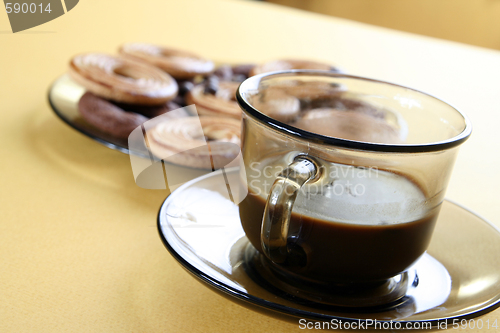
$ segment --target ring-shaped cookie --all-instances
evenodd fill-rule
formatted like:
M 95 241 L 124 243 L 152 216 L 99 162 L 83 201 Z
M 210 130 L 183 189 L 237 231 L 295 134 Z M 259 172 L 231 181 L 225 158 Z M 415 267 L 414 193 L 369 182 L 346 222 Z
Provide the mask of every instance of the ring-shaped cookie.
M 289 70 L 296 69 L 306 69 L 319 70 L 332 71 L 339 72 L 340 70 L 332 65 L 314 61 L 293 59 L 285 59 L 281 60 L 277 60 L 271 61 L 255 66 L 250 72 L 251 76 L 268 72 L 277 71 Z
M 160 123 L 147 132 L 147 141 L 150 151 L 159 158 L 180 165 L 198 168 L 209 169 L 217 169 L 225 166 L 234 161 L 240 151 L 241 122 L 235 119 L 226 117 L 218 117 L 202 116 L 200 117 L 187 117 L 171 119 Z
M 311 132 L 327 136 L 336 137 L 351 140 L 377 143 L 398 144 L 404 141 L 406 137 L 406 133 L 401 129 L 391 124 L 384 119 L 378 118 L 366 113 L 354 111 L 348 111 L 324 108 L 309 110 L 305 115 L 294 123 L 293 126 Z
M 128 112 L 115 105 L 108 101 L 89 92 L 86 92 L 80 99 L 78 103 L 78 109 L 81 116 L 86 122 L 103 132 L 119 139 L 127 139 L 131 132 L 136 128 L 149 119 L 143 115 L 133 112 Z
M 237 82 L 221 81 L 215 94 L 207 93 L 205 91 L 205 85 L 201 84 L 194 87 L 186 96 L 186 104 L 195 104 L 197 108 L 198 114 L 210 116 L 228 116 L 236 119 L 240 119 L 242 113 L 241 109 L 235 100 L 235 96 L 239 83 Z
M 188 116 L 186 112 L 177 112 L 173 113 L 168 111 L 178 110 L 179 106 L 172 102 L 168 102 L 160 106 L 155 106 L 149 107 L 126 104 L 115 104 L 87 91 L 80 99 L 78 103 L 78 110 L 83 119 L 88 123 L 101 131 L 119 139 L 127 139 L 130 133 L 137 127 L 149 119 L 162 115 L 162 119 L 173 118 L 177 117 Z
M 214 63 L 210 60 L 201 57 L 195 54 L 188 52 L 145 43 L 128 43 L 121 46 L 119 50 L 120 54 L 131 59 L 144 61 L 161 69 L 168 73 L 175 78 L 180 80 L 191 79 L 198 75 L 206 75 L 211 73 L 215 67 Z
M 76 55 L 71 61 L 69 73 L 74 80 L 83 86 L 89 91 L 101 97 L 118 102 L 133 104 L 150 105 L 159 105 L 171 100 L 176 97 L 178 90 L 178 86 L 175 80 L 171 76 L 159 69 L 150 65 L 120 57 L 96 53 Z

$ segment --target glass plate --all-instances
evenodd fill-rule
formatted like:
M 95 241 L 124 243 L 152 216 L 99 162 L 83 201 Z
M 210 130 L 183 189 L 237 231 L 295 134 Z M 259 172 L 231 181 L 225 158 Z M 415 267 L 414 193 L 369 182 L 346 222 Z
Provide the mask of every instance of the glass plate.
M 136 141 L 137 145 L 135 149 L 129 150 L 128 144 L 128 140 L 121 140 L 107 134 L 99 130 L 85 121 L 80 115 L 78 109 L 78 101 L 85 92 L 85 88 L 73 81 L 67 73 L 55 80 L 50 88 L 48 94 L 48 100 L 53 110 L 58 117 L 71 127 L 88 137 L 109 148 L 131 155 L 132 168 L 137 167 L 136 184 L 141 187 L 151 189 L 165 188 L 165 184 L 163 169 L 168 178 L 168 187 L 172 190 L 180 184 L 211 172 L 211 170 L 203 169 L 175 164 L 175 156 L 170 158 L 162 163 L 160 169 L 157 168 L 158 159 L 152 157 L 145 145 L 139 140 Z M 188 112 L 192 108 L 185 108 Z M 147 161 L 140 161 L 143 157 Z M 135 155 L 140 159 L 134 159 Z M 144 166 L 152 166 L 148 169 Z M 157 183 L 151 183 L 152 180 Z M 160 175 L 156 174 L 160 171 Z
M 109 148 L 128 154 L 130 153 L 127 140 L 120 140 L 100 131 L 86 122 L 79 114 L 78 109 L 78 101 L 85 92 L 85 88 L 71 80 L 68 74 L 64 74 L 55 81 L 50 88 L 48 94 L 48 100 L 53 110 L 57 116 L 71 127 L 83 134 L 103 145 Z M 134 155 L 148 158 L 149 156 L 134 151 Z
M 171 194 L 161 206 L 158 216 L 158 229 L 163 243 L 180 264 L 203 283 L 233 300 L 253 309 L 269 315 L 296 321 L 297 317 L 323 321 L 340 320 L 347 322 L 376 320 L 380 322 L 424 322 L 436 325 L 444 320 L 475 317 L 492 310 L 500 305 L 500 232 L 496 227 L 466 209 L 448 201 L 443 204 L 432 240 L 427 252 L 408 272 L 418 275 L 418 283 L 411 286 L 406 295 L 406 301 L 399 305 L 383 309 L 352 309 L 324 306 L 320 306 L 269 287 L 263 279 L 256 278 L 248 254 L 252 249 L 240 225 L 238 207 L 231 199 L 238 193 L 238 169 L 229 169 L 224 173 L 217 171 L 186 183 Z

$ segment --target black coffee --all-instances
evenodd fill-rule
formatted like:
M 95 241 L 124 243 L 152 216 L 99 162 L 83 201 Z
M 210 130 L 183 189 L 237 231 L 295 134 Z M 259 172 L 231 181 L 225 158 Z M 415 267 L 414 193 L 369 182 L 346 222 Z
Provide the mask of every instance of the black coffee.
M 345 186 L 347 182 L 346 178 L 335 180 L 338 186 L 336 193 L 333 185 L 327 183 L 325 190 L 317 191 L 312 194 L 305 192 L 299 194 L 291 218 L 288 241 L 292 258 L 285 264 L 287 270 L 306 278 L 322 282 L 329 281 L 342 283 L 383 280 L 394 276 L 406 270 L 425 252 L 431 238 L 439 208 L 430 209 L 424 205 L 425 197 L 420 188 L 403 176 L 379 170 L 377 176 L 361 178 L 349 178 L 352 182 L 349 188 Z M 265 177 L 271 184 L 275 177 L 266 177 L 265 173 L 254 173 L 247 171 L 249 192 L 246 198 L 239 204 L 241 223 L 246 234 L 253 246 L 261 252 L 261 226 L 267 192 L 262 185 Z M 345 188 L 344 192 L 340 194 L 340 188 Z

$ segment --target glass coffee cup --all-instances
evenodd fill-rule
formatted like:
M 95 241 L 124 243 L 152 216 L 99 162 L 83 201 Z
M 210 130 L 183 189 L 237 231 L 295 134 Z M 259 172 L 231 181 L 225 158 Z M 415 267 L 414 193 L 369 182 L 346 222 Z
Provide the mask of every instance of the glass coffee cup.
M 297 285 L 338 286 L 376 286 L 401 276 L 425 253 L 431 237 L 459 147 L 471 134 L 471 123 L 460 111 L 433 96 L 402 86 L 370 79 L 322 71 L 299 70 L 258 75 L 243 81 L 237 92 L 237 101 L 243 110 L 242 151 L 244 166 L 241 179 L 249 193 L 240 204 L 240 219 L 247 238 L 278 278 Z

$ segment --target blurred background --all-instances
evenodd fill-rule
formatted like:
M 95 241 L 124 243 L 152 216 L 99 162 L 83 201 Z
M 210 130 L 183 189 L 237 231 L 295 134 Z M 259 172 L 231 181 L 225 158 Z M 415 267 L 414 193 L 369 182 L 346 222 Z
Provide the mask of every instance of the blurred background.
M 500 0 L 264 0 L 268 2 L 314 12 L 404 31 L 469 44 L 493 49 L 500 50 Z

